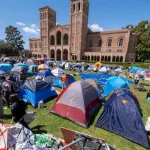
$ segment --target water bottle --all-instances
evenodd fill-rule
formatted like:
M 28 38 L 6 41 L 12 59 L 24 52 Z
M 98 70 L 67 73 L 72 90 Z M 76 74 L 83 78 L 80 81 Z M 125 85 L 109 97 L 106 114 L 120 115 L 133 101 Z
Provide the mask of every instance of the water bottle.
M 42 99 L 40 102 L 39 100 L 38 107 L 39 109 L 44 107 L 43 106 L 44 103 Z

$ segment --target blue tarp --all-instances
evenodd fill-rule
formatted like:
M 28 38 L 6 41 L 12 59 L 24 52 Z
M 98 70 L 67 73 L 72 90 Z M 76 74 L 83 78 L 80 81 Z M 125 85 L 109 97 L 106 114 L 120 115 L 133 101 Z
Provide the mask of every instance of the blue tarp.
M 139 68 L 140 67 L 134 66 L 132 66 L 129 70 L 130 73 L 136 73 Z
M 106 102 L 104 106 L 104 109 L 101 115 L 97 121 L 96 125 L 97 127 L 105 129 L 111 132 L 113 132 L 132 141 L 148 148 L 149 150 L 150 146 L 148 140 L 147 132 L 146 131 L 143 123 L 139 105 L 137 99 L 129 90 L 125 89 L 118 89 L 114 91 Z
M 79 74 L 79 76 L 81 76 L 83 80 L 89 79 L 93 79 L 97 81 L 100 85 L 104 86 L 109 79 L 109 78 L 115 76 L 111 74 Z M 130 80 L 125 79 L 127 80 L 129 84 L 134 84 L 134 82 Z
M 104 87 L 104 94 L 107 96 L 116 89 L 121 88 L 131 89 L 130 88 L 128 84 L 128 81 L 124 78 L 115 76 L 110 78 L 109 79 L 106 83 Z

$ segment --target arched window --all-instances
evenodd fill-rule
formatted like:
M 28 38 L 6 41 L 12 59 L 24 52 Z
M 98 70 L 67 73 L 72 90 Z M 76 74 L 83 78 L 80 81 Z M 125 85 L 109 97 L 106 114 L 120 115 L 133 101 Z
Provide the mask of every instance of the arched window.
M 101 47 L 102 41 L 100 39 L 98 42 L 98 47 Z
M 109 39 L 108 42 L 108 47 L 111 47 L 112 45 L 112 39 Z
M 73 4 L 73 13 L 75 13 L 75 4 Z
M 89 45 L 89 47 L 92 47 L 93 45 L 92 40 L 90 40 Z
M 61 32 L 59 30 L 57 33 L 57 45 L 61 45 Z
M 72 57 L 72 60 L 74 60 L 74 54 Z
M 75 55 L 74 59 L 75 57 L 75 60 L 77 60 L 77 56 Z
M 37 43 L 35 43 L 35 48 L 37 48 Z
M 63 39 L 63 43 L 64 45 L 68 45 L 68 34 L 65 34 Z
M 55 38 L 53 34 L 51 37 L 51 45 L 55 45 Z
M 66 48 L 63 52 L 63 60 L 68 60 L 68 50 Z
M 112 61 L 113 62 L 117 61 L 116 60 L 116 57 L 114 55 Z
M 119 40 L 119 46 L 123 46 L 123 38 L 122 38 L 120 39 Z
M 58 49 L 56 55 L 57 61 L 60 61 L 61 59 L 61 51 L 62 50 Z
M 80 1 L 78 4 L 78 13 L 80 11 L 81 7 Z

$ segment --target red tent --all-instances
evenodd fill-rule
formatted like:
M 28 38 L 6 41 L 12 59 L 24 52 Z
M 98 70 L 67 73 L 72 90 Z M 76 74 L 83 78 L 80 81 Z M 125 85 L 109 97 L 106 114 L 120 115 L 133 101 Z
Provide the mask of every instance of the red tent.
M 147 72 L 146 75 L 146 77 L 150 77 L 150 72 Z
M 51 111 L 53 113 L 68 119 L 71 120 L 84 127 L 88 127 L 91 117 L 94 113 L 96 109 L 100 106 L 100 102 L 98 94 L 95 88 L 89 83 L 85 81 L 77 81 L 79 82 L 74 82 L 61 92 L 57 99 L 57 100 Z

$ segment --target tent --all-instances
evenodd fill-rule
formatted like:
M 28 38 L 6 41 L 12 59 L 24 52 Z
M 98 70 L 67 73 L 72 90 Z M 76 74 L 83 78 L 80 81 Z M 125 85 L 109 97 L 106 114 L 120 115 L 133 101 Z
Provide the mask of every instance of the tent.
M 132 66 L 129 70 L 130 73 L 136 73 L 139 68 L 140 67 L 134 66 Z
M 125 88 L 130 89 L 129 84 L 128 86 L 128 81 L 125 79 L 121 77 L 115 76 L 110 78 L 109 79 L 106 83 L 104 87 L 104 94 L 107 96 L 114 90 L 118 88 Z
M 60 116 L 68 119 L 84 127 L 88 127 L 90 120 L 96 109 L 99 107 L 100 103 L 100 102 L 97 91 L 96 90 L 91 84 L 85 81 L 79 81 L 73 83 L 63 90 L 58 97 L 55 104 L 52 109 L 51 112 Z
M 107 68 L 105 66 L 101 68 L 100 67 L 99 72 L 103 73 L 107 73 Z
M 27 59 L 26 62 L 26 64 L 28 67 L 32 65 L 35 65 L 35 63 L 33 59 Z
M 64 73 L 66 72 L 62 69 L 60 68 L 56 68 L 51 71 L 54 76 L 57 77 L 61 77 L 63 73 Z
M 104 65 L 100 62 L 98 62 L 93 65 L 97 67 L 98 67 L 98 68 Z
M 69 62 L 68 62 L 66 63 L 65 64 L 65 69 L 69 69 Z
M 122 69 L 120 68 L 118 68 L 113 71 L 117 72 L 122 73 Z
M 21 66 L 16 66 L 12 68 L 11 71 L 12 72 L 16 72 L 20 73 L 22 71 L 23 67 Z
M 7 74 L 5 71 L 1 70 L 0 71 L 0 76 L 6 76 Z
M 4 63 L 0 64 L 0 70 L 7 72 L 8 72 L 12 69 L 12 65 L 10 64 L 9 64 Z
M 27 65 L 23 63 L 17 63 L 13 65 L 15 66 L 13 67 L 17 66 L 24 67 L 22 68 L 27 69 Z
M 20 91 L 18 95 L 20 99 L 22 99 L 31 103 L 33 107 L 37 107 L 38 106 L 38 102 L 42 100 L 45 101 L 49 98 L 52 97 L 57 96 L 57 94 L 55 90 L 51 87 L 51 85 L 41 80 L 37 80 L 33 79 L 35 80 L 26 80 L 26 81 L 23 86 L 22 86 Z
M 43 77 L 43 81 L 47 82 L 48 83 L 52 84 L 54 79 L 54 75 L 49 71 L 51 70 L 42 70 L 38 72 L 37 75 L 38 76 L 42 76 Z
M 148 148 L 150 148 L 148 141 L 148 137 L 143 123 L 142 120 L 141 112 L 140 111 L 140 107 L 137 99 L 135 95 L 130 91 L 126 89 L 118 89 L 112 92 L 112 93 L 106 102 L 104 106 L 104 109 L 101 115 L 97 121 L 96 124 L 97 127 L 105 129 L 111 132 L 113 132 L 132 141 L 144 146 Z
M 48 70 L 49 68 L 46 64 L 42 64 L 38 66 L 38 70 L 40 71 L 41 70 Z
M 85 81 L 91 84 L 97 91 L 99 95 L 100 97 L 103 92 L 104 92 L 103 88 L 96 80 L 92 79 L 86 79 Z
M 62 86 L 62 82 L 61 77 L 55 77 L 52 85 L 56 87 L 58 87 L 62 88 L 63 84 Z M 72 75 L 68 75 L 67 73 L 67 78 L 68 80 L 66 85 L 64 85 L 64 89 L 65 88 L 72 83 L 76 81 Z

